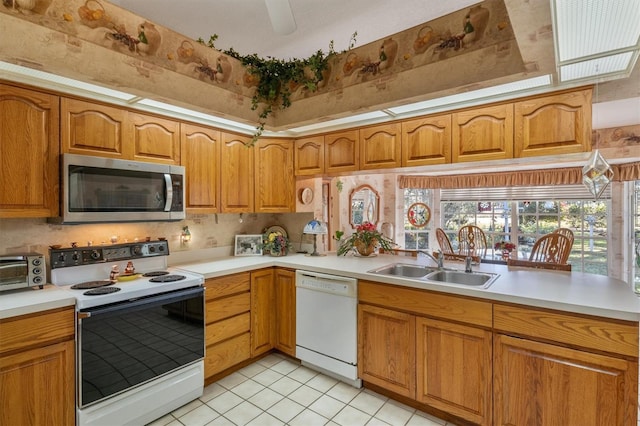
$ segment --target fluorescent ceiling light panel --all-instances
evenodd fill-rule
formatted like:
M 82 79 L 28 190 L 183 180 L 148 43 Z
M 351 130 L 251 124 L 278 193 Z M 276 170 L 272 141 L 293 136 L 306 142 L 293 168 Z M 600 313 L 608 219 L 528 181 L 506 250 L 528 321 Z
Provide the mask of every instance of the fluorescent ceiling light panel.
M 289 131 L 294 132 L 302 132 L 311 131 L 344 124 L 348 124 L 362 121 L 371 120 L 379 118 L 388 118 L 389 115 L 381 111 L 375 111 L 371 112 L 347 117 L 318 123 L 300 127 L 289 129 Z
M 614 50 L 633 48 L 637 48 L 640 37 L 640 0 L 555 0 L 555 28 L 557 32 L 558 58 L 561 63 Z
M 451 104 L 455 104 L 510 93 L 523 91 L 549 85 L 551 84 L 551 75 L 544 75 L 537 77 L 500 85 L 457 94 L 453 95 L 421 102 L 409 104 L 392 108 L 387 108 L 387 110 L 397 115 L 416 111 L 425 110 Z
M 177 106 L 145 98 L 134 103 L 147 106 L 154 108 L 179 114 L 188 117 L 202 119 L 213 123 L 220 124 L 248 130 L 255 130 L 253 126 L 222 118 Z
M 620 72 L 627 70 L 633 57 L 633 51 L 618 54 L 570 64 L 564 65 L 560 67 L 560 80 L 564 82 L 579 79 Z
M 1 61 L 0 62 L 0 71 L 4 71 L 37 80 L 41 82 L 44 81 L 72 89 L 75 94 L 81 91 L 86 91 L 122 100 L 129 100 L 136 97 L 132 94 L 110 89 L 76 80 L 33 69 Z

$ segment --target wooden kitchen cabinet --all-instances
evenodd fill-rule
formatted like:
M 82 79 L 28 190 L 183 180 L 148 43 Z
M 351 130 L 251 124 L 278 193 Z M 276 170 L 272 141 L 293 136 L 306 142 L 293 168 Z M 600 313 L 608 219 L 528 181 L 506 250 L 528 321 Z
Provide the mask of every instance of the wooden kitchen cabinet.
M 492 302 L 411 288 L 384 284 L 361 280 L 358 289 L 358 354 L 359 376 L 364 381 L 476 424 L 492 425 Z
M 492 410 L 492 335 L 491 331 L 465 325 L 446 322 L 428 318 L 416 317 L 417 342 L 416 347 L 417 367 L 416 372 L 416 397 L 418 401 L 482 425 L 490 425 Z
M 255 145 L 255 164 L 254 168 L 255 174 L 255 212 L 262 213 L 274 213 L 293 212 L 295 208 L 295 192 L 294 161 L 294 144 L 292 140 L 274 139 L 259 139 Z
M 358 304 L 358 376 L 363 380 L 377 385 L 401 395 L 411 398 L 415 398 L 415 316 L 392 310 L 364 304 Z
M 275 302 L 274 308 L 275 314 L 275 340 L 274 345 L 276 349 L 295 358 L 296 346 L 296 300 L 295 271 L 281 268 L 276 268 L 274 272 Z
M 314 136 L 306 138 L 298 139 L 295 142 L 294 158 L 295 170 L 295 176 L 306 176 L 323 174 L 325 171 L 325 153 L 324 136 Z
M 99 156 L 120 159 L 132 159 L 133 151 L 130 142 L 130 129 L 127 125 L 127 111 L 121 108 L 63 97 L 61 101 L 61 146 L 64 153 Z
M 69 98 L 61 98 L 61 144 L 63 152 L 76 154 L 168 164 L 180 164 L 180 123 L 175 120 L 92 102 Z
M 454 163 L 459 162 L 508 159 L 513 157 L 513 103 L 508 103 L 460 111 L 452 113 L 452 159 Z
M 429 165 L 451 163 L 451 114 L 432 116 L 402 122 L 402 150 L 401 167 L 408 167 Z
M 0 218 L 21 217 L 54 217 L 59 215 L 59 113 L 59 98 L 53 95 L 7 85 L 0 85 L 0 117 L 2 117 L 2 130 L 0 134 L 0 181 L 2 185 L 0 192 Z
M 251 137 L 224 132 L 220 135 L 222 140 L 220 161 L 221 171 L 221 211 L 224 213 L 245 213 L 254 211 L 254 149 L 247 146 L 251 143 Z
M 634 323 L 528 307 L 494 304 L 494 422 L 498 425 L 543 424 L 616 425 L 635 425 L 637 421 L 638 375 L 638 324 Z
M 221 139 L 219 131 L 207 127 L 183 123 L 181 127 L 181 162 L 186 171 L 185 193 L 186 207 L 190 212 L 205 214 L 218 213 L 220 209 L 220 153 Z
M 131 141 L 133 150 L 132 160 L 140 161 L 180 165 L 180 123 L 174 120 L 131 111 L 128 114 L 128 124 L 131 128 Z
M 608 356 L 588 353 L 578 350 L 497 334 L 495 340 L 495 365 L 494 369 L 495 391 L 495 425 L 544 425 L 548 424 L 592 426 L 601 425 L 635 425 L 637 409 L 637 362 L 631 362 Z M 628 395 L 636 396 L 632 402 Z
M 591 150 L 591 127 L 592 91 L 590 88 L 581 90 L 556 94 L 548 96 L 530 98 L 515 102 L 514 107 L 515 132 L 514 149 L 514 157 L 523 157 L 586 152 Z
M 251 272 L 251 356 L 254 357 L 270 350 L 274 347 L 275 335 L 275 319 L 272 313 L 275 300 L 275 292 L 273 283 L 274 279 L 274 273 L 272 268 Z
M 0 425 L 67 425 L 71 426 L 75 424 L 75 311 L 73 307 L 68 307 L 0 320 Z
M 359 131 L 356 129 L 327 134 L 324 136 L 325 152 L 325 173 L 339 173 L 359 170 Z
M 360 170 L 373 170 L 387 168 L 401 167 L 401 123 L 382 124 L 381 125 L 366 127 L 359 130 L 360 164 Z
M 251 285 L 251 277 L 249 272 L 215 278 L 205 279 L 205 343 L 206 347 L 205 364 L 205 380 L 251 357 L 251 344 L 250 340 L 251 322 L 251 297 L 250 293 Z

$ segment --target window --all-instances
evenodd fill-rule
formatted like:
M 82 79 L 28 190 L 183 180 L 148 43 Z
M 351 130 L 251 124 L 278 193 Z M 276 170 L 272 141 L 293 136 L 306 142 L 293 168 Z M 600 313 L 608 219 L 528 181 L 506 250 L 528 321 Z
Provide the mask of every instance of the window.
M 575 239 L 569 260 L 572 265 L 572 270 L 607 275 L 607 221 L 608 201 L 579 200 L 563 201 L 523 201 L 505 200 L 503 201 L 475 202 L 464 202 L 450 201 L 441 203 L 441 227 L 447 232 L 455 251 L 458 245 L 457 230 L 464 225 L 473 224 L 483 229 L 487 237 L 488 246 L 493 247 L 496 242 L 506 240 L 515 242 L 520 256 L 528 257 L 535 242 L 541 236 L 561 227 L 568 228 L 574 232 Z
M 410 206 L 416 203 L 421 202 L 431 206 L 430 194 L 430 190 L 426 189 L 404 189 L 404 196 L 403 225 L 404 233 L 404 248 L 410 250 L 426 250 L 430 249 L 429 240 L 431 220 L 425 227 L 415 227 L 409 222 L 407 213 Z
M 634 260 L 633 265 L 633 277 L 634 287 L 640 286 L 640 181 L 634 181 L 634 194 L 632 203 L 633 207 L 633 229 L 634 233 L 633 244 L 633 252 L 631 255 Z

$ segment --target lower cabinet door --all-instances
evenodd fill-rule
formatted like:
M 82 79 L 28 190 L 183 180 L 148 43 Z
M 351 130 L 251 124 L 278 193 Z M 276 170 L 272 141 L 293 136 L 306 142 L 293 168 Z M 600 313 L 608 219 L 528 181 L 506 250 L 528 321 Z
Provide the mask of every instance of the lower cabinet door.
M 416 317 L 416 355 L 417 361 L 416 400 L 481 425 L 491 425 L 492 386 L 491 365 L 492 332 L 475 327 Z
M 496 334 L 494 341 L 494 389 L 494 416 L 496 425 L 544 425 L 617 426 L 637 424 L 637 405 L 638 363 L 612 357 Z
M 217 344 L 206 347 L 205 362 L 205 378 L 208 378 L 251 357 L 250 342 L 250 332 L 245 333 Z
M 415 316 L 383 308 L 360 304 L 358 308 L 358 372 L 361 379 L 407 397 L 415 398 Z
M 74 341 L 68 341 L 35 349 L 27 350 L 10 356 L 0 357 L 0 425 L 66 425 L 73 426 L 75 422 L 75 352 Z

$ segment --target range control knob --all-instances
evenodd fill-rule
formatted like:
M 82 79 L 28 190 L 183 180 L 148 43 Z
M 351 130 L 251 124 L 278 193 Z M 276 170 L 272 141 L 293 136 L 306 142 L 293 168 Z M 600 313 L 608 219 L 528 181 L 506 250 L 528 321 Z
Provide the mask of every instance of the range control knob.
M 32 262 L 33 265 L 35 266 L 39 266 L 41 263 L 41 259 L 39 258 L 34 258 Z
M 72 256 L 72 260 L 77 261 L 79 260 L 79 256 L 77 252 L 74 252 Z
M 64 253 L 60 253 L 58 257 L 58 260 L 61 262 L 65 262 L 66 258 L 66 255 Z
M 99 259 L 100 257 L 100 252 L 97 250 L 93 250 L 90 255 L 91 258 L 95 260 Z
M 165 249 L 164 245 L 160 245 L 158 248 L 160 252 L 164 252 L 165 250 Z
M 42 278 L 41 276 L 37 276 L 33 278 L 33 282 L 36 283 L 40 283 L 42 282 Z
M 132 251 L 134 255 L 142 255 L 142 246 L 133 246 Z
M 149 245 L 149 251 L 150 253 L 154 253 L 156 250 L 155 246 L 151 245 L 150 247 Z

